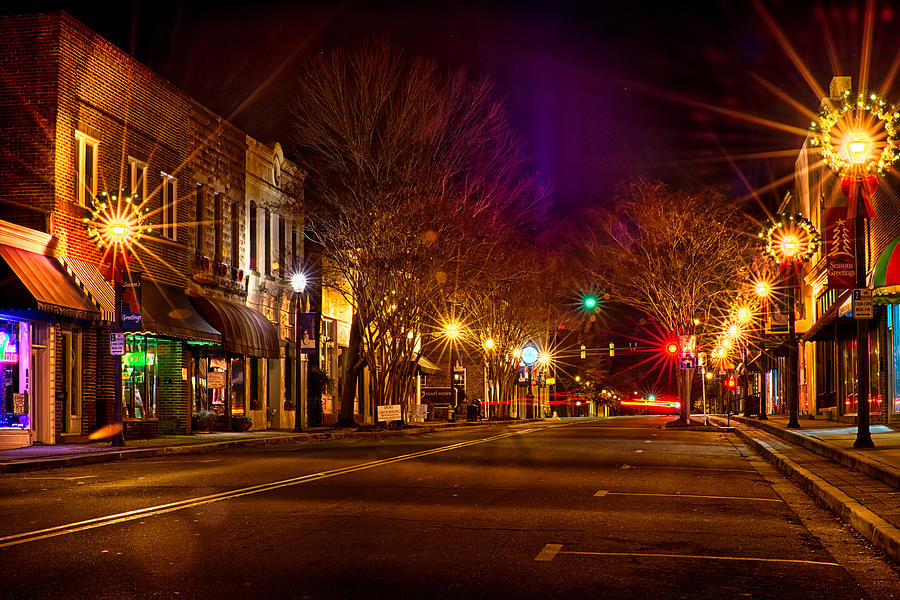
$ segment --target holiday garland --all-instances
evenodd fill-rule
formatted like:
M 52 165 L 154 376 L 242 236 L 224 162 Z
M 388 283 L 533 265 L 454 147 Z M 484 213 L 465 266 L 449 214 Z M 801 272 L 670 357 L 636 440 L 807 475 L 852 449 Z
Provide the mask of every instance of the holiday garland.
M 890 104 L 876 93 L 868 92 L 859 94 L 854 102 L 850 90 L 845 90 L 837 107 L 827 103 L 823 104 L 818 117 L 810 126 L 810 145 L 818 148 L 826 165 L 842 177 L 848 175 L 853 166 L 848 158 L 842 157 L 832 142 L 832 133 L 836 124 L 840 121 L 851 111 L 869 113 L 882 123 L 886 134 L 886 138 L 878 156 L 867 161 L 861 168 L 867 174 L 876 173 L 883 176 L 885 170 L 900 156 L 900 132 L 900 108 Z
M 821 239 L 819 233 L 810 220 L 800 215 L 781 215 L 778 219 L 770 222 L 769 226 L 760 233 L 759 237 L 766 241 L 765 253 L 780 263 L 787 262 L 806 262 L 814 255 L 818 248 Z M 790 237 L 794 238 L 793 242 L 797 244 L 797 252 L 791 256 L 786 256 L 782 250 L 784 242 Z

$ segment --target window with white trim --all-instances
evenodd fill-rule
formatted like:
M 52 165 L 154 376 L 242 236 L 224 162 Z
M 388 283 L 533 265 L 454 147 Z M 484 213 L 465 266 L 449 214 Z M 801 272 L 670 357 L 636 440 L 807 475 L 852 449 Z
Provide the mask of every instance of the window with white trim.
M 74 177 L 74 201 L 82 206 L 87 206 L 91 199 L 96 195 L 97 169 L 97 161 L 99 141 L 79 131 L 75 131 Z
M 141 203 L 146 199 L 147 195 L 146 191 L 147 189 L 147 176 L 148 165 L 136 159 L 129 157 L 129 167 L 127 173 L 128 179 L 125 186 L 126 192 L 133 196 L 137 196 Z
M 167 238 L 172 240 L 176 240 L 177 216 L 177 183 L 176 178 L 161 171 L 162 183 L 162 207 L 161 211 L 162 235 Z

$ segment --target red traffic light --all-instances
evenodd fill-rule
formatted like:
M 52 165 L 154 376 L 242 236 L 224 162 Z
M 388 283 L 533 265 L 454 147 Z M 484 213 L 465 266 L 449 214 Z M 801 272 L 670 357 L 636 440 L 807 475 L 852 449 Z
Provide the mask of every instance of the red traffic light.
M 678 352 L 678 346 L 676 343 L 672 342 L 668 344 L 667 343 L 665 350 L 669 355 L 673 356 L 677 354 Z
M 726 380 L 726 386 L 730 389 L 732 389 L 736 387 L 736 382 L 735 378 L 732 376 Z

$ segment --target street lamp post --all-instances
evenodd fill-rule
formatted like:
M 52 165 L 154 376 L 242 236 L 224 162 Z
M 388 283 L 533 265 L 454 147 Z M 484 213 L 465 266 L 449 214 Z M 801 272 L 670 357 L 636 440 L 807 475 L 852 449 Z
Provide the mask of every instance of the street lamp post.
M 798 376 L 798 351 L 795 330 L 795 302 L 796 276 L 801 264 L 809 260 L 817 252 L 820 237 L 817 230 L 809 220 L 799 215 L 782 215 L 760 234 L 766 241 L 765 252 L 777 262 L 786 274 L 788 298 L 788 332 L 787 341 L 788 357 L 787 364 L 786 393 L 789 410 L 788 428 L 799 428 L 798 415 L 799 411 Z
M 104 251 L 104 259 L 111 257 L 111 263 L 107 276 L 112 281 L 114 290 L 114 319 L 113 330 L 117 335 L 123 332 L 122 317 L 124 299 L 123 276 L 127 269 L 128 254 L 145 232 L 152 230 L 144 221 L 145 214 L 150 210 L 146 207 L 141 211 L 140 205 L 141 200 L 136 196 L 122 194 L 109 196 L 106 192 L 102 192 L 92 199 L 91 217 L 84 219 L 89 239 Z M 121 447 L 125 445 L 122 410 L 122 354 L 115 354 L 115 368 L 113 405 L 113 432 L 111 438 L 111 447 Z
M 856 289 L 867 288 L 866 237 L 869 220 L 865 202 L 858 201 L 857 196 L 866 192 L 861 172 L 862 167 L 868 160 L 871 143 L 863 132 L 855 132 L 850 135 L 846 145 L 846 152 L 853 166 L 849 180 L 849 196 L 854 196 L 856 211 L 853 216 L 855 228 L 855 241 Z M 870 432 L 869 389 L 870 384 L 868 347 L 868 336 L 869 320 L 860 318 L 855 315 L 857 328 L 857 436 L 853 444 L 855 448 L 873 448 L 874 444 Z
M 293 430 L 297 432 L 302 432 L 305 425 L 305 398 L 307 389 L 306 365 L 303 359 L 304 355 L 301 351 L 302 340 L 301 335 L 301 313 L 305 312 L 306 297 L 305 292 L 307 281 L 306 275 L 301 272 L 295 272 L 291 278 L 291 285 L 294 292 L 295 320 L 295 341 L 296 363 L 295 376 L 296 382 L 294 387 L 295 395 L 295 424 Z
M 771 286 L 765 281 L 760 280 L 755 284 L 755 292 L 761 301 L 763 310 L 763 321 L 761 329 L 760 360 L 761 375 L 760 380 L 759 401 L 758 420 L 767 420 L 766 408 L 767 402 L 766 391 L 766 376 L 768 364 L 768 359 L 766 342 L 765 317 L 768 306 L 768 300 L 771 290 Z

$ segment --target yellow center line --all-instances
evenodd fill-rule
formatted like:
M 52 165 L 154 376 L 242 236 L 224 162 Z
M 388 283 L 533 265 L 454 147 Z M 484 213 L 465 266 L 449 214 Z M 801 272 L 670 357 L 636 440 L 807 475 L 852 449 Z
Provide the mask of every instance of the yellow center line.
M 763 562 L 813 565 L 832 566 L 840 566 L 840 563 L 819 561 L 795 559 L 787 559 L 752 557 L 741 557 L 673 554 L 649 553 L 605 552 L 567 551 L 558 550 L 555 554 L 563 554 L 597 556 L 620 557 L 653 558 L 692 559 L 709 560 Z
M 708 495 L 682 494 L 650 493 L 624 492 L 615 492 L 604 490 L 600 490 L 593 495 L 599 497 L 610 495 L 637 496 L 662 497 L 685 498 L 693 498 L 714 499 L 733 500 L 771 502 L 781 503 L 784 500 L 758 497 L 739 497 Z
M 542 428 L 535 427 L 448 445 L 440 447 L 335 469 L 218 493 L 124 512 L 32 531 L 0 537 L 0 548 L 12 546 L 91 529 L 172 512 L 202 505 L 316 481 L 337 476 L 458 449 L 537 431 Z

